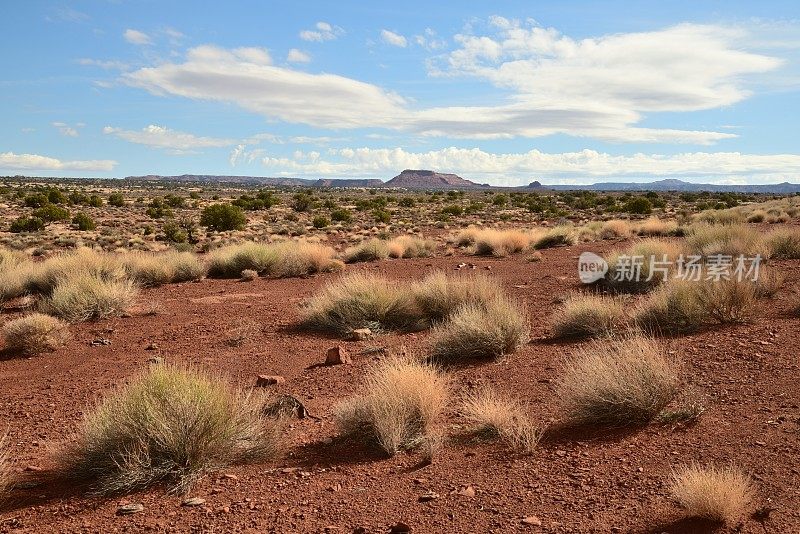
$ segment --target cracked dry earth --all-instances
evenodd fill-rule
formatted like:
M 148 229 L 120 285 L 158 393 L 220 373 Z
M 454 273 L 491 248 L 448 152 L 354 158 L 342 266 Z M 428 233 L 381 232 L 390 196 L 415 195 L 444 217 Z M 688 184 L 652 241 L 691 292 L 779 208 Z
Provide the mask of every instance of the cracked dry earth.
M 58 352 L 31 358 L 8 358 L 0 361 L 0 426 L 9 428 L 10 447 L 23 481 L 0 512 L 1 532 L 387 532 L 400 521 L 414 532 L 567 532 L 684 533 L 712 531 L 711 525 L 685 520 L 666 490 L 672 468 L 690 462 L 734 462 L 753 477 L 758 491 L 750 513 L 763 506 L 773 510 L 764 521 L 748 516 L 730 531 L 783 533 L 800 532 L 800 407 L 798 357 L 800 319 L 789 316 L 790 303 L 797 296 L 800 261 L 776 262 L 787 281 L 753 323 L 662 340 L 681 359 L 684 388 L 699 396 L 708 408 L 695 425 L 674 428 L 656 425 L 630 432 L 549 434 L 533 455 L 520 455 L 499 444 L 455 439 L 463 422 L 457 412 L 457 397 L 484 383 L 525 398 L 543 425 L 558 419 L 553 382 L 559 375 L 559 364 L 575 345 L 547 341 L 548 323 L 559 296 L 577 288 L 576 257 L 582 250 L 608 251 L 615 243 L 544 250 L 541 262 L 529 263 L 521 256 L 490 260 L 458 256 L 380 262 L 347 267 L 412 281 L 436 269 L 451 270 L 463 260 L 500 279 L 509 293 L 524 301 L 531 314 L 532 342 L 502 361 L 451 369 L 455 396 L 442 427 L 449 436 L 429 466 L 422 463 L 420 453 L 402 453 L 389 459 L 351 442 L 335 440 L 333 405 L 355 391 L 368 366 L 381 356 L 374 348 L 425 350 L 427 333 L 389 335 L 350 343 L 293 330 L 299 304 L 337 273 L 301 279 L 261 279 L 251 282 L 207 280 L 143 290 L 140 307 L 157 303 L 159 314 L 133 313 L 128 317 L 72 326 L 73 341 Z M 120 498 L 98 499 L 51 479 L 48 451 L 75 431 L 84 411 L 105 392 L 147 368 L 154 355 L 170 362 L 207 367 L 242 385 L 252 387 L 258 374 L 281 375 L 287 380 L 276 388 L 302 399 L 310 413 L 320 418 L 295 420 L 289 431 L 290 445 L 284 458 L 274 463 L 232 467 L 203 479 L 190 491 L 198 506 L 182 506 L 183 497 L 169 495 L 160 488 Z M 353 357 L 353 364 L 321 367 L 327 347 L 342 344 Z M 143 504 L 142 512 L 124 516 L 115 514 L 121 503 Z M 97 338 L 109 339 L 110 345 L 89 346 Z

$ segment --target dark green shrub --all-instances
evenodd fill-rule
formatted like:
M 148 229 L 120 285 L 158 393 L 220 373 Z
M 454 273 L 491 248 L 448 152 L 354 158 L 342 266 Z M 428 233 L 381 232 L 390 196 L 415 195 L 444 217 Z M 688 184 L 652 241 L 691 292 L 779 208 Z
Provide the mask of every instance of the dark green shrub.
M 330 225 L 330 221 L 327 217 L 321 216 L 317 216 L 313 219 L 312 223 L 314 227 L 319 229 L 324 228 Z
M 83 231 L 90 231 L 96 229 L 96 225 L 92 218 L 83 212 L 78 212 L 72 219 L 72 223 L 78 230 Z
M 331 220 L 339 222 L 349 222 L 352 220 L 352 216 L 349 210 L 342 208 L 335 210 L 331 212 Z
M 103 200 L 100 196 L 96 195 L 91 195 L 88 200 L 87 204 L 92 207 L 102 207 L 103 205 Z
M 642 197 L 635 197 L 626 201 L 623 210 L 626 212 L 633 214 L 650 214 L 652 211 L 652 204 L 648 198 Z
M 387 224 L 391 221 L 391 213 L 385 210 L 376 209 L 373 213 L 376 222 Z
M 40 219 L 46 223 L 68 220 L 70 219 L 70 214 L 69 210 L 60 207 L 54 204 L 48 204 L 33 211 L 32 216 Z
M 33 232 L 42 231 L 46 225 L 42 219 L 35 217 L 21 216 L 11 223 L 9 231 L 14 233 L 27 232 Z
M 28 194 L 24 199 L 24 204 L 26 207 L 39 208 L 48 204 L 49 204 L 49 199 L 45 194 L 41 193 Z
M 212 231 L 226 231 L 243 229 L 246 225 L 247 219 L 241 208 L 230 204 L 214 204 L 203 209 L 201 215 L 200 224 Z
M 188 238 L 188 234 L 179 224 L 171 220 L 165 223 L 163 227 L 164 236 L 165 240 L 174 243 L 185 243 Z
M 441 213 L 447 215 L 459 216 L 463 214 L 464 210 L 460 205 L 450 205 L 442 208 Z
M 115 207 L 122 207 L 125 203 L 123 195 L 120 193 L 112 193 L 108 199 L 108 204 Z

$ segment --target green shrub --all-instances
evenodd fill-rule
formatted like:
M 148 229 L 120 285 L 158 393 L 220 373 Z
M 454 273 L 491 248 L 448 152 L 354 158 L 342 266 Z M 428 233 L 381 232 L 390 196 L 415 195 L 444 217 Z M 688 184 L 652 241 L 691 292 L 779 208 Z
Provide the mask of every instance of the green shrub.
M 72 219 L 72 223 L 78 230 L 83 231 L 90 231 L 96 229 L 96 225 L 92 218 L 83 212 L 78 212 Z
M 228 204 L 214 204 L 203 209 L 200 220 L 200 224 L 212 231 L 227 231 L 244 229 L 247 223 L 247 218 L 243 211 L 239 207 Z
M 103 205 L 103 200 L 100 196 L 96 195 L 91 195 L 88 200 L 87 204 L 91 207 L 102 207 Z
M 378 209 L 373 211 L 373 215 L 376 222 L 381 223 L 388 224 L 391 219 L 391 212 L 384 210 Z
M 648 214 L 652 213 L 652 203 L 648 198 L 639 196 L 638 197 L 634 197 L 625 202 L 623 207 L 623 211 L 633 214 Z
M 341 208 L 342 209 L 336 209 L 331 212 L 331 219 L 336 222 L 352 222 L 352 215 L 349 210 Z
M 112 193 L 108 199 L 108 204 L 115 207 L 120 207 L 124 206 L 125 202 L 124 197 L 121 193 Z
M 13 233 L 30 232 L 35 232 L 42 231 L 45 227 L 45 222 L 41 219 L 37 217 L 21 216 L 13 221 L 10 226 L 9 231 Z
M 321 229 L 326 227 L 330 225 L 330 221 L 327 217 L 321 216 L 315 216 L 313 219 L 312 224 L 314 228 Z
M 70 211 L 54 204 L 48 204 L 33 211 L 32 216 L 41 220 L 47 223 L 59 221 L 65 221 L 70 219 Z

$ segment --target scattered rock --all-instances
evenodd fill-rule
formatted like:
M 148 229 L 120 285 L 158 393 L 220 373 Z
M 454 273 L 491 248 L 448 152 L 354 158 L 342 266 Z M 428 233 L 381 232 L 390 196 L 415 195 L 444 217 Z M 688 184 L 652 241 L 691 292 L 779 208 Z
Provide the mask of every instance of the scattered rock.
M 39 472 L 43 471 L 43 468 L 39 466 L 33 465 L 29 465 L 25 467 L 25 471 L 34 472 Z
M 326 359 L 325 364 L 328 365 L 349 364 L 352 363 L 352 359 L 344 348 L 338 345 L 328 349 L 326 355 Z
M 456 493 L 463 496 L 469 497 L 473 497 L 476 495 L 476 491 L 472 485 L 465 485 L 467 486 L 462 486 Z
M 270 403 L 264 407 L 263 411 L 265 415 L 272 417 L 292 417 L 300 419 L 307 417 L 318 420 L 320 419 L 311 415 L 300 400 L 290 395 L 279 395 Z
M 542 523 L 540 519 L 536 516 L 528 516 L 524 518 L 523 518 L 521 522 L 526 525 L 533 526 L 542 526 Z
M 438 494 L 434 492 L 427 492 L 418 498 L 419 502 L 428 502 L 439 498 L 439 494 Z
M 88 344 L 91 346 L 106 346 L 111 345 L 111 340 L 106 338 L 99 338 L 93 340 Z
M 144 505 L 140 503 L 121 504 L 117 509 L 116 514 L 119 515 L 130 515 L 138 513 L 144 511 Z
M 405 534 L 411 532 L 411 527 L 403 522 L 398 522 L 390 528 L 390 534 Z
M 206 500 L 200 497 L 193 497 L 185 499 L 182 503 L 182 506 L 191 507 L 198 506 L 203 504 L 207 501 Z
M 158 344 L 154 342 L 150 342 L 145 348 L 145 350 L 151 351 L 156 350 L 160 349 L 159 348 Z
M 228 473 L 224 473 L 220 478 L 222 479 L 226 479 L 231 480 L 238 481 L 239 477 L 237 475 Z
M 256 387 L 266 387 L 284 383 L 286 378 L 276 375 L 259 375 L 256 383 Z
M 350 332 L 348 339 L 352 341 L 362 341 L 368 339 L 372 337 L 372 331 L 368 328 L 362 328 L 358 329 L 355 329 Z

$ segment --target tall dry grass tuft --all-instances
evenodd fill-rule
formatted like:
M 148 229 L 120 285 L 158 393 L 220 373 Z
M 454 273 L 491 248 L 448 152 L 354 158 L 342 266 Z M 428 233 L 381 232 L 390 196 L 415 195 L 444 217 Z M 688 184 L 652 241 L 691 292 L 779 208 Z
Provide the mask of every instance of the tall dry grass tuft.
M 67 324 L 57 318 L 38 313 L 32 313 L 7 322 L 3 326 L 3 335 L 6 349 L 28 355 L 34 355 L 54 351 L 65 344 L 70 336 Z
M 192 281 L 201 279 L 205 274 L 206 268 L 204 264 L 194 253 L 170 251 L 161 253 L 134 252 L 121 255 L 119 259 L 131 279 L 138 285 L 144 287 L 153 287 L 171 283 Z
M 697 284 L 698 299 L 702 304 L 706 313 L 711 320 L 724 324 L 749 322 L 755 314 L 758 302 L 758 285 L 750 280 L 732 280 L 708 281 Z
M 335 259 L 335 252 L 332 248 L 318 244 L 302 241 L 288 241 L 271 244 L 249 242 L 217 248 L 208 257 L 208 276 L 216 278 L 240 278 L 243 270 L 252 270 L 264 276 L 283 277 L 304 276 L 320 272 L 336 271 L 341 269 L 341 262 Z
M 617 219 L 604 222 L 597 233 L 597 237 L 602 240 L 623 239 L 631 236 L 632 232 L 631 224 L 628 221 Z
M 532 420 L 525 405 L 518 400 L 501 395 L 491 388 L 483 388 L 474 393 L 467 396 L 462 407 L 462 413 L 469 422 L 476 427 L 476 431 L 481 435 L 490 438 L 499 438 L 506 442 L 513 448 L 528 452 L 532 452 L 537 446 L 542 434 L 541 430 Z
M 388 241 L 389 257 L 394 258 L 419 258 L 432 256 L 436 247 L 436 242 L 409 235 L 402 235 Z
M 752 257 L 759 255 L 763 258 L 769 258 L 769 248 L 765 242 L 762 234 L 754 228 L 741 224 L 718 225 L 696 224 L 688 228 L 685 242 L 688 253 L 705 256 L 722 255 L 727 255 L 735 258 L 739 256 Z
M 726 524 L 733 524 L 740 519 L 753 499 L 754 490 L 750 478 L 734 467 L 703 467 L 693 464 L 684 467 L 673 474 L 670 490 L 676 501 L 685 509 L 688 516 L 706 519 Z
M 678 389 L 678 380 L 675 364 L 664 355 L 661 349 L 653 340 L 639 336 L 594 341 L 578 350 L 566 364 L 563 375 L 558 383 L 558 394 L 569 423 L 580 425 L 599 425 L 617 427 L 648 424 L 675 396 Z
M 532 236 L 528 233 L 516 230 L 505 230 L 485 229 L 477 233 L 474 238 L 473 249 L 475 255 L 489 255 L 501 257 L 516 253 L 521 252 L 530 246 Z
M 740 210 L 734 209 L 723 209 L 721 210 L 706 210 L 695 216 L 696 219 L 701 222 L 714 225 L 736 225 L 745 222 L 745 217 Z
M 659 237 L 675 235 L 678 231 L 678 223 L 673 220 L 663 220 L 656 217 L 651 217 L 637 225 L 635 230 L 638 235 L 650 237 Z
M 448 275 L 441 271 L 437 271 L 427 276 L 422 280 L 411 287 L 410 292 L 419 310 L 422 319 L 429 325 L 444 320 L 456 310 L 462 306 L 471 304 L 483 306 L 505 292 L 497 281 L 487 276 L 477 274 L 455 275 Z
M 622 325 L 625 316 L 622 301 L 618 298 L 596 295 L 571 294 L 567 297 L 562 306 L 553 316 L 551 320 L 551 329 L 553 337 L 566 339 L 591 337 L 609 334 Z
M 557 226 L 547 231 L 533 242 L 533 248 L 537 250 L 559 246 L 570 245 L 574 245 L 577 240 L 575 229 L 571 226 L 563 225 L 565 226 Z
M 486 303 L 469 303 L 462 306 L 448 316 L 446 321 L 434 326 L 431 336 L 432 344 L 430 358 L 435 361 L 450 362 L 462 362 L 476 359 L 497 358 L 514 353 L 529 340 L 529 320 L 526 310 L 516 302 L 504 296 L 498 296 Z
M 129 279 L 106 279 L 95 276 L 87 272 L 79 272 L 74 274 L 60 278 L 56 281 L 51 294 L 39 303 L 40 309 L 45 313 L 56 316 L 70 322 L 77 322 L 101 319 L 121 314 L 130 307 L 138 294 L 136 286 Z
M 771 257 L 781 259 L 800 259 L 800 230 L 792 228 L 786 228 L 771 231 L 766 237 L 767 246 L 770 252 Z
M 609 267 L 608 272 L 602 282 L 606 286 L 615 292 L 628 293 L 640 293 L 648 291 L 656 287 L 668 278 L 682 252 L 681 246 L 675 242 L 656 239 L 643 239 L 624 250 L 612 252 L 606 259 Z
M 390 254 L 390 250 L 389 243 L 385 240 L 374 238 L 347 249 L 343 255 L 345 263 L 369 262 L 374 261 L 384 260 L 388 258 Z
M 318 293 L 306 301 L 300 311 L 301 326 L 308 329 L 343 334 L 359 328 L 369 328 L 377 331 L 401 329 L 419 329 L 420 313 L 410 292 L 401 288 L 397 283 L 388 281 L 371 274 L 356 273 L 338 279 L 329 283 Z
M 434 431 L 434 427 L 445 407 L 449 394 L 447 377 L 435 368 L 415 360 L 405 359 L 391 359 L 380 363 L 368 372 L 363 385 L 363 394 L 342 402 L 336 409 L 337 423 L 342 434 L 360 436 L 376 444 L 391 456 L 400 450 L 416 447 L 426 442 Z
M 59 457 L 64 474 L 75 479 L 91 481 L 97 494 L 114 494 L 136 491 L 161 483 L 166 484 L 172 493 L 184 493 L 205 473 L 231 465 L 276 457 L 280 450 L 283 423 L 263 415 L 264 399 L 257 395 L 236 391 L 220 380 L 200 371 L 156 365 L 148 372 L 110 394 L 88 414 L 75 442 L 65 446 Z
M 689 281 L 673 279 L 658 288 L 644 301 L 639 304 L 633 312 L 634 322 L 640 329 L 651 334 L 672 334 L 693 332 L 702 328 L 708 319 L 705 307 L 698 297 L 697 285 L 701 283 Z
M 123 266 L 114 255 L 102 253 L 90 248 L 79 248 L 74 251 L 61 253 L 39 263 L 32 263 L 28 264 L 26 287 L 28 291 L 45 295 L 51 294 L 57 285 L 67 278 L 92 278 L 102 281 L 119 281 L 126 278 L 126 273 Z

